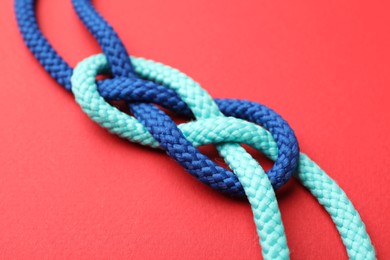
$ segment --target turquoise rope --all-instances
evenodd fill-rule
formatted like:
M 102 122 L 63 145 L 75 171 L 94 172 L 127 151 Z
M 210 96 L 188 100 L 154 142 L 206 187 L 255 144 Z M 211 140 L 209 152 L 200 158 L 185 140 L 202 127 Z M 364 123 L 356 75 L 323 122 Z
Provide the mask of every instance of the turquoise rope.
M 189 141 L 196 146 L 212 143 L 218 143 L 217 147 L 219 151 L 241 182 L 251 205 L 264 259 L 290 259 L 283 225 L 273 189 L 265 173 L 261 167 L 238 143 L 246 143 L 263 152 L 274 161 L 277 157 L 277 147 L 269 132 L 258 126 L 239 119 L 224 117 L 210 96 L 195 81 L 178 71 L 162 64 L 138 58 L 131 58 L 137 73 L 146 78 L 161 83 L 175 90 L 188 105 L 198 121 L 178 125 L 180 129 Z M 340 234 L 350 259 L 375 259 L 375 252 L 362 220 L 350 201 L 338 185 L 317 165 L 305 155 L 301 153 L 299 167 L 296 176 L 300 181 L 317 199 L 330 215 Z M 102 55 L 95 55 L 81 62 L 75 69 L 72 78 L 72 89 L 77 101 L 90 118 L 112 132 L 131 141 L 154 147 L 160 146 L 142 125 L 133 117 L 129 116 L 108 104 L 98 93 L 95 79 L 97 75 L 108 70 L 107 59 Z M 227 144 L 222 142 L 236 142 Z

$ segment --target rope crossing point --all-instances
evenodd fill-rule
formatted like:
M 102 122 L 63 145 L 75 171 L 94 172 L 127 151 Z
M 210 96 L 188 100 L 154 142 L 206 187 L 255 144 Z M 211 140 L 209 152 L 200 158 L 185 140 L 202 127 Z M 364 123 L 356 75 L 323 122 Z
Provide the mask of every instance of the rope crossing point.
M 33 0 L 15 0 L 15 6 L 19 27 L 27 45 L 47 71 L 62 85 L 68 90 L 72 90 L 76 100 L 90 117 L 108 130 L 132 141 L 153 147 L 160 147 L 164 149 L 188 171 L 200 180 L 214 188 L 235 196 L 241 196 L 245 193 L 252 207 L 264 259 L 289 259 L 289 253 L 282 223 L 273 188 L 277 189 L 289 179 L 299 163 L 295 176 L 301 181 L 327 210 L 334 222 L 346 247 L 348 256 L 352 259 L 375 259 L 375 253 L 361 218 L 345 194 L 332 179 L 304 154 L 299 155 L 298 145 L 294 133 L 285 121 L 273 111 L 257 103 L 239 100 L 214 100 L 194 81 L 178 71 L 161 64 L 137 58 L 129 59 L 126 49 L 113 29 L 96 11 L 88 0 L 74 0 L 73 4 L 80 18 L 99 42 L 106 56 L 101 55 L 90 57 L 79 64 L 74 71 L 53 49 L 39 30 L 36 20 Z M 203 156 L 194 146 L 215 143 L 219 151 L 235 174 L 222 168 Z M 263 152 L 276 163 L 266 175 L 257 162 L 238 144 L 246 143 Z M 150 103 L 155 103 L 188 116 L 196 117 L 196 121 L 176 126 L 168 116 Z M 105 100 L 125 100 L 136 118 L 130 116 L 109 105 Z M 114 79 L 95 82 L 96 75 L 111 72 Z

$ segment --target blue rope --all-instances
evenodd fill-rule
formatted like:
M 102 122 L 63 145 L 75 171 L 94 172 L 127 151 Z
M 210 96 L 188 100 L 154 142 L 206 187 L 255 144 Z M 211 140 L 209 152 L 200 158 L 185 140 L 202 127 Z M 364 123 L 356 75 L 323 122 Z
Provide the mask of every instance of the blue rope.
M 152 105 L 141 105 L 133 102 L 155 103 L 189 117 L 192 113 L 180 98 L 176 92 L 154 82 L 140 78 L 134 73 L 134 69 L 128 58 L 127 52 L 119 38 L 112 28 L 96 11 L 91 5 L 90 1 L 74 0 L 73 4 L 80 17 L 100 44 L 107 57 L 114 78 L 98 82 L 98 88 L 101 95 L 108 100 L 124 100 L 128 102 L 131 109 L 135 115 L 145 126 L 170 156 L 180 163 L 185 169 L 201 181 L 216 189 L 234 196 L 244 196 L 244 192 L 241 184 L 234 173 L 219 166 L 202 154 L 185 138 L 172 120 L 163 112 Z M 261 125 L 271 132 L 276 141 L 278 148 L 278 157 L 274 165 L 267 173 L 272 184 L 276 190 L 289 180 L 297 166 L 299 154 L 299 147 L 293 131 L 285 120 L 273 111 L 265 106 L 253 102 L 223 99 L 216 99 L 216 103 L 224 115 L 243 118 Z M 54 50 L 43 35 L 38 27 L 34 8 L 35 0 L 15 0 L 15 6 L 16 14 L 20 30 L 28 47 L 43 66 L 57 82 L 64 86 L 67 90 L 71 90 L 70 77 L 72 73 L 72 69 Z M 172 149 L 172 135 L 176 144 L 180 145 L 179 149 Z M 198 163 L 194 164 L 192 158 L 197 158 Z M 157 118 L 151 115 L 159 114 Z M 192 156 L 182 156 L 188 153 Z

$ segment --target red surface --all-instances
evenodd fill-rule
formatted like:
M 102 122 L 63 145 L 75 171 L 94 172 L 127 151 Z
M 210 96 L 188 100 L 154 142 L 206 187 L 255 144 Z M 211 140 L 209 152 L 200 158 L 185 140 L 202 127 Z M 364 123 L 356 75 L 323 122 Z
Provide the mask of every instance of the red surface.
M 95 0 L 97 7 L 116 29 L 132 54 L 160 61 L 186 72 L 199 82 L 215 97 L 233 97 L 262 102 L 277 110 L 289 121 L 297 133 L 301 147 L 341 185 L 360 213 L 381 259 L 390 259 L 389 186 L 390 118 L 390 66 L 389 1 L 364 1 L 340 0 L 320 1 L 300 0 L 296 1 L 222 0 L 111 1 Z M 3 0 L 0 9 L 0 79 L 1 91 L 0 164 L 0 259 L 259 259 L 261 255 L 249 205 L 222 196 L 199 183 L 165 155 L 127 142 L 109 134 L 86 117 L 72 98 L 46 74 L 24 45 L 17 29 L 11 0 Z M 346 259 L 346 253 L 330 218 L 305 189 L 295 181 L 278 194 L 292 259 Z M 40 0 L 38 8 L 40 22 L 44 32 L 62 56 L 73 65 L 90 54 L 99 52 L 98 46 L 76 18 L 69 0 L 58 1 Z

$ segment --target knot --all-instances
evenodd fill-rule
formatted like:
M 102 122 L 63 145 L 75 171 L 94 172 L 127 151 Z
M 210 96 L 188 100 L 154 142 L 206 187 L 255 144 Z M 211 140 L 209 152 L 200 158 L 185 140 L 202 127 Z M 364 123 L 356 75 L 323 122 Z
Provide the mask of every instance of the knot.
M 252 208 L 264 259 L 289 259 L 289 254 L 280 214 L 274 192 L 270 185 L 269 181 L 259 165 L 241 148 L 235 144 L 226 143 L 220 151 L 241 182 Z M 340 234 L 348 255 L 352 259 L 376 259 L 375 252 L 362 220 L 351 202 L 339 186 L 314 162 L 306 154 L 301 154 L 299 158 L 299 166 L 295 176 L 312 194 L 330 215 Z M 274 136 L 277 144 L 266 131 L 261 132 L 257 126 L 249 123 L 247 125 L 238 119 L 218 117 L 206 118 L 178 126 L 184 136 L 196 146 L 208 143 L 230 142 L 247 143 L 266 153 L 270 158 L 279 159 L 282 155 L 277 130 L 271 129 L 282 129 L 283 123 L 276 123 L 268 122 L 267 108 L 263 119 L 255 122 L 266 126 Z M 71 67 L 55 51 L 39 29 L 35 14 L 35 0 L 15 0 L 15 9 L 20 31 L 27 45 L 46 71 L 55 79 L 68 90 L 71 90 L 70 76 L 73 72 Z M 128 58 L 127 52 L 114 30 L 92 6 L 90 0 L 72 0 L 74 7 L 79 16 L 101 45 L 110 62 L 111 71 L 115 77 L 130 77 L 135 76 L 133 67 Z M 88 78 L 95 73 L 94 69 L 88 71 L 88 65 L 84 65 L 84 71 L 92 73 L 86 77 L 90 82 L 84 82 L 82 76 L 81 63 L 75 71 L 74 83 L 76 98 L 81 102 L 84 91 L 79 87 L 91 85 L 92 89 L 86 89 L 86 103 L 90 97 L 91 105 L 91 111 L 95 109 L 100 112 L 89 114 L 103 126 L 131 140 L 143 140 L 147 145 L 158 146 L 158 142 L 149 135 L 141 123 L 133 125 L 133 121 L 127 121 L 128 116 L 119 117 L 115 111 L 104 110 L 99 111 L 100 106 L 106 102 L 96 92 L 95 78 Z M 221 111 L 226 115 L 238 115 L 243 114 L 243 119 L 252 120 L 262 116 L 261 108 L 252 108 L 258 104 L 243 101 L 215 100 Z M 182 104 L 175 107 L 182 112 L 192 115 L 192 107 Z M 208 124 L 214 125 L 215 134 L 210 135 Z M 150 94 L 150 100 L 154 99 L 162 93 L 158 92 Z M 117 118 L 121 123 L 114 125 L 111 120 Z M 102 70 L 107 68 L 104 61 L 99 65 Z M 282 134 L 281 139 L 288 141 L 290 137 Z M 149 77 L 155 81 L 158 75 L 154 74 Z M 167 101 L 168 108 L 176 106 Z M 175 95 L 168 94 L 165 98 L 169 99 Z M 180 103 L 182 98 L 175 100 Z M 129 125 L 134 128 L 140 128 L 131 130 Z M 216 176 L 210 176 L 211 181 Z M 248 131 L 241 132 L 243 128 Z M 108 89 L 113 89 L 108 84 Z M 99 86 L 99 91 L 104 92 Z
M 299 155 L 297 142 L 293 133 L 287 138 L 279 138 L 277 133 L 282 133 L 286 127 L 292 131 L 285 122 L 272 111 L 251 102 L 234 100 L 228 101 L 220 100 L 222 109 L 231 114 L 257 122 L 269 125 L 275 134 L 275 142 L 271 133 L 257 125 L 238 118 L 230 117 L 225 117 L 211 97 L 195 82 L 190 78 L 176 70 L 162 64 L 138 58 L 132 58 L 132 62 L 138 75 L 145 79 L 161 84 L 177 92 L 178 96 L 188 107 L 197 120 L 193 122 L 177 126 L 166 114 L 152 105 L 144 103 L 129 103 L 129 107 L 140 121 L 135 118 L 124 113 L 107 103 L 99 93 L 96 82 L 96 76 L 109 70 L 108 62 L 104 55 L 97 55 L 86 59 L 77 65 L 72 76 L 72 89 L 77 101 L 90 118 L 112 132 L 132 141 L 153 147 L 161 146 L 176 160 L 200 180 L 212 187 L 235 196 L 246 195 L 252 207 L 255 221 L 262 246 L 265 259 L 289 259 L 289 251 L 280 214 L 274 192 L 270 183 L 270 179 L 275 186 L 279 187 L 290 178 L 298 162 Z M 215 141 L 217 149 L 234 173 L 228 171 L 217 165 L 197 150 L 193 145 L 206 144 L 208 140 L 211 144 Z M 239 144 L 246 143 L 266 153 L 271 158 L 276 160 L 275 165 L 266 175 L 260 165 Z M 269 120 L 276 115 L 277 121 Z M 127 78 L 135 80 L 133 75 Z M 287 153 L 280 156 L 280 151 Z M 286 159 L 289 154 L 295 155 Z M 288 148 L 283 146 L 287 144 Z
M 104 126 L 110 131 L 135 142 L 154 147 L 160 146 L 165 149 L 167 153 L 198 179 L 216 189 L 234 196 L 244 196 L 242 185 L 235 174 L 219 166 L 201 153 L 194 146 L 215 143 L 219 151 L 236 149 L 239 143 L 248 144 L 259 150 L 276 162 L 267 174 L 275 190 L 289 180 L 297 166 L 299 154 L 298 144 L 292 129 L 280 116 L 270 109 L 258 103 L 240 100 L 221 99 L 213 100 L 208 93 L 189 77 L 178 71 L 162 64 L 138 58 L 132 58 L 132 62 L 139 77 L 118 77 L 101 81 L 96 86 L 95 79 L 96 75 L 108 72 L 107 59 L 100 55 L 89 58 L 80 64 L 74 72 L 73 81 L 73 90 L 77 101 L 91 118 Z M 145 103 L 137 102 L 145 102 L 158 104 L 185 116 L 195 117 L 197 121 L 177 126 L 167 115 L 156 107 Z M 131 117 L 108 104 L 102 97 L 111 100 L 125 100 L 129 102 L 129 108 L 137 119 Z M 235 160 L 246 162 L 253 159 L 242 159 L 242 155 L 236 155 L 231 162 L 227 162 L 231 169 L 238 171 Z M 235 143 L 236 148 L 224 148 L 226 142 Z M 261 127 L 254 124 L 259 124 L 269 130 L 269 133 Z M 241 153 L 247 153 L 240 147 Z M 225 152 L 227 157 L 230 152 Z M 276 142 L 270 141 L 274 138 Z

